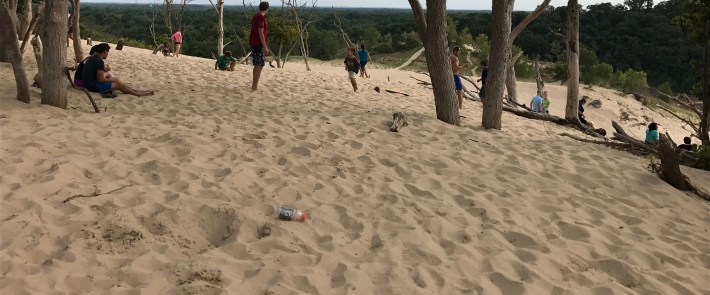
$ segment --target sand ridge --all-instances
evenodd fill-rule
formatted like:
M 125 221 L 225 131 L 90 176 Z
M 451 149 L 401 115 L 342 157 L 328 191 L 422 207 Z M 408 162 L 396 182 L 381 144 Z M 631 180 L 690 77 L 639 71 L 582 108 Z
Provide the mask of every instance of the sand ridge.
M 363 91 L 353 94 L 343 69 L 318 65 L 308 74 L 295 62 L 281 70 L 266 68 L 258 96 L 249 91 L 251 67 L 241 66 L 233 73 L 214 71 L 211 60 L 190 57 L 164 58 L 139 49 L 125 48 L 123 52 L 112 51 L 108 61 L 126 83 L 156 90 L 155 97 L 137 98 L 126 95 L 100 101 L 107 113 L 93 114 L 84 94 L 70 89 L 69 111 L 38 105 L 38 92 L 34 89 L 31 106 L 14 101 L 14 80 L 0 81 L 0 153 L 0 292 L 14 294 L 61 293 L 168 294 L 708 294 L 710 259 L 709 204 L 671 188 L 645 169 L 647 161 L 616 150 L 580 143 L 557 136 L 565 128 L 504 114 L 504 131 L 480 129 L 481 105 L 466 102 L 464 127 L 451 127 L 435 119 L 431 91 L 416 86 L 405 71 L 372 70 L 373 79 L 359 79 Z M 619 114 L 621 104 L 645 112 L 635 100 L 596 88 L 593 93 L 608 98 L 601 110 L 588 108 L 589 118 L 597 123 Z M 309 219 L 306 223 L 277 221 L 275 210 L 281 204 L 308 211 Z M 397 134 L 388 131 L 393 111 L 405 111 L 411 123 Z M 376 85 L 413 94 L 407 97 L 370 91 Z M 681 125 L 670 121 L 661 124 L 672 132 L 683 133 Z M 694 179 L 710 179 L 708 172 L 689 170 Z M 562 97 L 562 86 L 547 85 L 555 97 Z M 520 82 L 521 93 L 529 93 L 534 85 Z M 2 76 L 11 75 L 8 64 L 1 64 Z M 552 113 L 563 111 L 565 105 L 555 104 Z M 30 76 L 35 72 L 26 53 Z

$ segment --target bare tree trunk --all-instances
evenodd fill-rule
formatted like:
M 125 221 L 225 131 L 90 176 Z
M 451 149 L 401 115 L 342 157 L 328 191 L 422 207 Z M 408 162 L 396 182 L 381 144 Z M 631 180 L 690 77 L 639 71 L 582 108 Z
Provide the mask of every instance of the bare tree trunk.
M 33 77 L 33 81 L 41 88 L 42 69 L 42 44 L 41 40 L 39 36 L 35 35 L 30 42 L 32 46 L 34 55 L 37 63 L 38 69 L 38 70 L 37 74 Z
M 541 74 L 539 63 L 539 59 L 536 59 L 534 65 L 535 71 L 535 75 L 537 87 L 537 92 L 539 93 L 543 93 L 544 91 L 544 83 L 542 79 Z
M 43 12 L 44 6 L 44 2 L 41 2 L 36 8 L 35 12 L 31 21 L 28 29 L 25 33 L 22 40 L 23 40 L 20 49 L 23 54 L 24 52 L 25 47 L 41 16 Z
M 64 0 L 45 0 L 44 26 L 42 35 L 43 45 L 43 54 L 42 65 L 43 69 L 41 86 L 42 88 L 41 103 L 61 108 L 66 109 L 67 105 L 67 87 L 64 81 L 64 71 L 66 66 L 67 52 L 64 45 L 67 39 L 67 29 L 68 17 L 67 13 L 68 5 L 68 1 Z
M 32 1 L 30 0 L 23 0 L 23 11 L 22 16 L 20 20 L 21 25 L 18 29 L 18 39 L 22 39 L 22 38 L 25 34 L 25 33 L 28 29 L 32 19 Z
M 514 57 L 512 57 L 512 50 L 513 42 L 522 31 L 542 13 L 552 0 L 544 0 L 542 4 L 538 6 L 535 10 L 524 19 L 511 31 L 509 39 L 508 53 L 511 60 L 508 65 L 506 76 L 506 86 L 508 93 L 508 98 L 512 101 L 516 103 L 518 102 L 517 97 L 517 89 L 515 69 L 514 67 L 518 59 L 522 56 L 522 52 Z
M 709 62 L 710 48 L 710 20 L 705 23 L 706 34 L 704 50 L 703 69 L 702 83 L 703 87 L 702 93 L 703 97 L 703 109 L 701 118 L 699 135 L 704 143 L 710 142 L 710 66 Z
M 0 31 L 0 62 L 9 62 L 10 58 L 9 57 L 9 45 L 8 45 L 12 40 L 7 38 L 6 34 L 5 34 Z M 1 3 L 4 0 L 0 0 Z
M 680 190 L 685 191 L 689 190 L 685 177 L 682 173 L 679 166 L 680 156 L 681 151 L 673 147 L 669 139 L 665 134 L 661 134 L 659 139 L 658 146 L 659 156 L 661 161 L 660 174 L 663 180 L 672 186 Z
M 81 43 L 80 24 L 80 0 L 72 0 L 73 9 L 72 18 L 73 45 L 75 55 L 76 63 L 82 62 L 83 58 L 83 51 Z
M 11 14 L 15 13 L 9 10 L 9 6 L 7 2 L 3 1 L 0 4 L 0 23 L 5 29 L 0 30 L 3 40 L 9 41 L 2 45 L 6 46 L 0 49 L 8 53 L 8 57 L 12 65 L 16 83 L 17 91 L 17 99 L 22 102 L 28 103 L 30 102 L 29 91 L 29 83 L 24 69 L 22 57 L 17 40 L 17 31 L 16 26 L 12 19 Z
M 218 34 L 218 56 L 222 56 L 223 55 L 224 47 L 224 33 L 223 18 L 224 4 L 224 0 L 218 0 L 216 6 L 217 13 L 218 17 L 218 28 L 217 26 Z
M 279 44 L 279 47 L 277 57 L 277 68 L 282 68 L 282 56 L 283 42 L 282 40 Z
M 415 22 L 420 38 L 424 44 L 428 70 L 431 78 L 434 94 L 437 117 L 440 120 L 453 125 L 460 126 L 460 121 L 458 103 L 455 92 L 451 62 L 448 51 L 448 47 L 446 21 L 446 0 L 426 0 L 427 10 L 426 17 L 419 0 L 408 0 L 413 11 Z
M 501 129 L 502 105 L 503 97 L 505 90 L 505 83 L 508 66 L 510 50 L 511 16 L 514 0 L 499 0 L 493 2 L 492 12 L 491 29 L 492 35 L 490 53 L 490 72 L 486 82 L 486 99 L 483 100 L 484 108 L 483 107 L 482 123 L 483 127 L 487 129 Z
M 565 112 L 565 118 L 571 122 L 579 122 L 578 112 L 579 108 L 578 101 L 579 103 L 579 9 L 578 0 L 569 0 L 568 4 L 567 37 L 568 70 L 567 91 L 567 100 Z
M 508 61 L 506 75 L 506 87 L 508 94 L 508 99 L 517 104 L 518 103 L 517 96 L 517 85 L 515 68 L 514 67 L 517 62 L 522 56 L 523 52 L 521 51 L 513 57 L 510 57 L 510 60 Z M 512 55 L 512 48 L 509 48 L 510 52 Z

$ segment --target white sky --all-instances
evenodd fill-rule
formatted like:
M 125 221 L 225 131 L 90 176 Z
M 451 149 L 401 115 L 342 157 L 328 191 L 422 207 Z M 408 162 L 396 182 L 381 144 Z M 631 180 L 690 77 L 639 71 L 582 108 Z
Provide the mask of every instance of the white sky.
M 318 6 L 323 7 L 328 7 L 332 6 L 339 7 L 352 7 L 375 8 L 381 7 L 394 8 L 409 8 L 408 0 L 353 0 L 349 1 L 339 0 L 318 0 Z M 447 7 L 450 9 L 481 10 L 491 10 L 492 0 L 447 0 Z M 515 10 L 524 10 L 529 11 L 534 10 L 536 6 L 543 2 L 541 0 L 517 0 L 515 6 Z M 153 0 L 85 0 L 81 2 L 104 3 L 153 3 Z M 579 0 L 580 5 L 585 6 L 592 4 L 603 3 L 609 2 L 615 4 L 622 4 L 624 0 Z M 567 0 L 553 0 L 550 5 L 555 6 L 566 6 Z M 226 5 L 242 5 L 242 0 L 225 0 Z M 208 4 L 209 0 L 196 0 L 192 3 L 199 4 Z M 273 5 L 282 3 L 277 0 L 268 1 Z M 258 3 L 258 0 L 247 0 L 247 2 Z M 424 7 L 426 0 L 419 0 Z M 160 0 L 155 0 L 158 2 L 163 2 Z

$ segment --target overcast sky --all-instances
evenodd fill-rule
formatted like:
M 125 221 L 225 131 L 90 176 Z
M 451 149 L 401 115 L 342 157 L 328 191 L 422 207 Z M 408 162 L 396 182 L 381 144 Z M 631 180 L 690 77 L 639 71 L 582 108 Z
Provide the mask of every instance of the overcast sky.
M 409 8 L 408 0 L 351 0 L 347 1 L 339 0 L 318 0 L 318 6 L 323 7 L 328 7 L 332 6 L 341 7 L 355 7 L 374 8 L 378 7 L 397 8 Z M 491 10 L 492 0 L 447 0 L 447 7 L 450 9 L 481 10 Z M 533 9 L 543 1 L 541 0 L 517 0 L 515 6 L 515 10 L 524 10 L 529 11 Z M 153 3 L 153 0 L 85 0 L 81 2 L 106 3 Z M 610 2 L 616 4 L 621 4 L 624 0 L 609 0 L 605 1 L 595 0 L 579 0 L 580 5 L 586 6 L 592 4 Z M 566 6 L 567 0 L 552 0 L 551 5 L 556 6 Z M 226 5 L 241 5 L 242 0 L 225 0 Z M 192 3 L 199 4 L 208 4 L 209 0 L 196 0 Z M 271 0 L 270 4 L 275 5 L 282 3 L 277 0 Z M 258 0 L 247 0 L 247 2 L 258 3 Z M 423 6 L 426 0 L 420 0 Z M 155 0 L 158 2 L 163 2 L 160 0 Z M 181 0 L 175 0 L 176 3 Z

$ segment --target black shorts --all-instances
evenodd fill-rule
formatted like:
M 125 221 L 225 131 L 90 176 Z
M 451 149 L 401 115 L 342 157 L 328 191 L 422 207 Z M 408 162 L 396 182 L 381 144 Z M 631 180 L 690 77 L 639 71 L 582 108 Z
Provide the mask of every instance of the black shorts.
M 175 42 L 176 45 L 178 45 L 182 44 L 182 42 Z
M 258 46 L 252 46 L 252 64 L 255 66 L 262 66 L 262 68 L 265 64 L 265 56 L 262 44 Z

